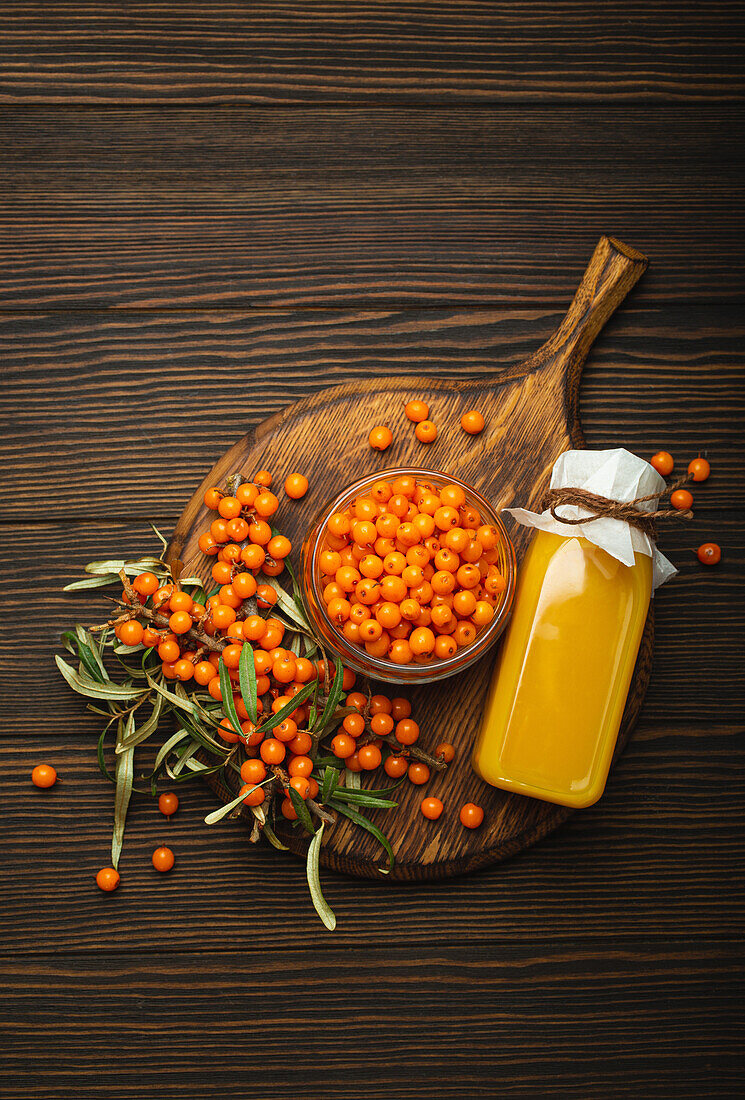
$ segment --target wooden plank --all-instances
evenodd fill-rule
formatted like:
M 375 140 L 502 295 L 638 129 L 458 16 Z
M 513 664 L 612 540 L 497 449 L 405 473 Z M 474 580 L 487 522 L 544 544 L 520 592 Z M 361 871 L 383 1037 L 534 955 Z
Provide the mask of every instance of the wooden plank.
M 6 1097 L 68 1095 L 119 1098 L 141 1093 L 211 1099 L 217 1095 L 294 1098 L 299 1094 L 342 1100 L 373 1095 L 399 1100 L 430 1093 L 436 1078 L 438 1096 L 456 1099 L 465 1095 L 618 1097 L 733 1096 L 738 1077 L 737 1001 L 742 989 L 732 962 L 740 953 L 734 940 L 696 945 L 676 937 L 664 947 L 652 947 L 640 936 L 624 947 L 536 951 L 503 940 L 491 948 L 430 944 L 415 955 L 396 945 L 365 952 L 365 967 L 356 953 L 332 946 L 311 956 L 293 945 L 277 953 L 180 953 L 136 958 L 62 953 L 47 959 L 4 962 L 1 974 L 12 989 L 2 1007 L 8 1046 L 0 1079 Z M 577 1058 L 578 1036 L 587 1047 Z
M 324 871 L 324 891 L 339 920 L 332 942 L 365 948 L 392 943 L 418 945 L 491 942 L 501 936 L 534 949 L 538 944 L 621 943 L 638 935 L 663 942 L 670 934 L 693 938 L 739 934 L 744 897 L 741 874 L 745 794 L 739 756 L 743 727 L 713 715 L 706 722 L 643 720 L 612 774 L 601 802 L 574 815 L 561 829 L 525 854 L 478 874 L 432 884 L 367 882 Z M 176 817 L 165 820 L 147 794 L 132 797 L 121 864 L 122 884 L 114 895 L 102 895 L 95 885 L 95 872 L 109 863 L 114 789 L 98 772 L 91 716 L 57 715 L 51 702 L 43 723 L 20 722 L 24 735 L 0 740 L 4 781 L 3 816 L 4 854 L 14 869 L 6 884 L 0 924 L 5 952 L 174 949 L 255 951 L 284 950 L 289 946 L 278 932 L 280 921 L 308 951 L 328 942 L 328 935 L 310 906 L 302 860 L 262 845 L 250 846 L 244 824 L 234 821 L 207 827 L 202 819 L 217 806 L 212 794 L 198 783 L 179 789 L 181 804 Z M 30 785 L 31 767 L 42 760 L 55 764 L 61 777 L 56 787 L 43 792 Z M 149 861 L 154 848 L 165 843 L 175 851 L 177 863 L 171 875 L 158 875 Z
M 432 2 L 314 3 L 302 2 L 235 5 L 136 3 L 103 11 L 95 4 L 46 3 L 42 10 L 28 0 L 10 0 L 3 9 L 5 45 L 1 92 L 5 102 L 154 103 L 192 102 L 291 103 L 355 100 L 371 102 L 457 102 L 527 100 L 712 100 L 742 96 L 743 80 L 738 64 L 742 43 L 741 7 L 730 0 L 701 6 L 688 0 L 659 0 L 600 6 L 581 0 L 489 4 Z
M 555 306 L 569 300 L 601 233 L 614 233 L 652 258 L 638 300 L 741 301 L 744 270 L 741 151 L 745 131 L 741 107 L 726 106 L 702 109 L 628 107 L 572 108 L 539 106 L 477 109 L 215 109 L 7 109 L 0 124 L 6 159 L 0 193 L 0 303 L 6 307 L 267 305 L 394 304 L 402 303 Z
M 444 376 L 481 380 L 496 376 L 534 351 L 553 331 L 560 317 L 559 311 L 421 310 L 381 311 L 89 312 L 9 313 L 0 316 L 0 346 L 4 367 L 0 407 L 6 426 L 2 443 L 5 462 L 0 498 L 2 522 L 46 522 L 152 518 L 167 525 L 178 517 L 192 492 L 227 446 L 271 413 L 330 384 L 371 379 L 381 374 Z M 590 447 L 626 446 L 646 456 L 664 446 L 682 462 L 702 451 L 708 454 L 715 472 L 697 494 L 696 543 L 711 537 L 720 510 L 739 507 L 745 493 L 745 465 L 737 423 L 745 411 L 742 385 L 744 325 L 741 310 L 734 307 L 671 306 L 646 311 L 630 303 L 613 318 L 591 353 L 583 377 L 580 414 Z M 411 432 L 402 416 L 397 433 Z M 438 462 L 437 443 L 428 452 Z

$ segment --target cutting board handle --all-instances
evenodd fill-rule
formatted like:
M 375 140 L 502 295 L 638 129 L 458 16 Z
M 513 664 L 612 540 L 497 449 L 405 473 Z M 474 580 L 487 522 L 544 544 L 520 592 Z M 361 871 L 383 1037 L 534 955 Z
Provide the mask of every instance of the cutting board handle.
M 533 369 L 553 374 L 564 384 L 571 433 L 577 446 L 583 445 L 578 416 L 579 389 L 583 365 L 593 342 L 605 323 L 640 278 L 648 266 L 648 259 L 643 254 L 613 237 L 603 236 L 596 247 L 572 302 L 562 322 L 554 334 L 532 358 Z

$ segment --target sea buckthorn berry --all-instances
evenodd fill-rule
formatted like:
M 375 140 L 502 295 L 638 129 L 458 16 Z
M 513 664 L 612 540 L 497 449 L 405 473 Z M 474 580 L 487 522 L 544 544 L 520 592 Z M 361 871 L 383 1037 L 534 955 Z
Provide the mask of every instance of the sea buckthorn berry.
M 473 435 L 479 434 L 484 429 L 485 423 L 483 415 L 478 410 L 470 410 L 461 416 L 461 427 L 467 433 Z
M 404 718 L 410 717 L 411 713 L 411 704 L 408 699 L 401 697 L 395 697 L 391 699 L 391 707 L 390 712 L 397 723 Z
M 437 571 L 444 571 L 453 573 L 457 572 L 460 565 L 460 559 L 457 553 L 443 546 L 435 555 L 433 564 Z
M 350 530 L 350 519 L 345 513 L 334 513 L 329 518 L 327 525 L 329 531 L 336 537 L 343 537 L 349 534 Z
M 300 777 L 309 778 L 313 769 L 313 762 L 310 757 L 303 755 L 296 755 L 290 761 L 288 765 L 288 772 L 291 777 L 300 776 Z
M 212 566 L 211 575 L 215 583 L 220 585 L 229 584 L 232 578 L 233 570 L 232 566 L 228 563 L 223 561 L 218 561 Z
M 201 661 L 194 666 L 194 678 L 199 686 L 207 686 L 215 677 L 219 675 L 217 671 L 209 661 Z
M 252 479 L 253 483 L 264 488 L 270 488 L 272 483 L 272 474 L 267 470 L 259 470 Z
M 188 593 L 179 590 L 173 593 L 170 600 L 171 610 L 175 612 L 180 611 L 190 612 L 193 605 L 193 599 Z
M 236 593 L 232 584 L 222 585 L 219 591 L 218 596 L 220 604 L 236 609 L 241 606 L 241 599 Z
M 353 738 L 349 735 L 345 733 L 338 733 L 332 740 L 331 744 L 332 752 L 340 759 L 345 759 L 352 755 L 356 750 L 356 744 Z
M 430 654 L 434 652 L 436 639 L 434 633 L 427 627 L 420 626 L 413 630 L 409 639 L 409 643 L 413 654 L 417 656 L 426 654 Z
M 377 532 L 375 524 L 369 520 L 355 520 L 352 524 L 351 531 L 352 537 L 357 546 L 363 550 L 363 557 L 367 549 L 373 545 L 377 536 Z M 353 553 L 356 551 L 353 546 Z
M 285 744 L 293 740 L 298 731 L 297 724 L 293 719 L 288 717 L 281 722 L 271 731 L 275 739 Z
M 49 788 L 55 784 L 57 780 L 57 772 L 52 765 L 41 764 L 34 767 L 31 774 L 32 783 L 39 788 Z
M 370 497 L 359 497 L 354 503 L 354 509 L 355 519 L 366 521 L 373 521 L 377 519 L 378 515 L 378 507 L 377 502 Z M 354 531 L 354 525 L 351 530 Z
M 254 519 L 248 526 L 247 537 L 254 543 L 261 546 L 266 546 L 272 537 L 272 533 L 270 525 L 263 519 Z
M 363 577 L 375 579 L 379 578 L 384 573 L 384 563 L 376 554 L 367 554 L 361 560 L 359 564 L 359 571 Z
M 417 487 L 417 482 L 415 477 L 409 474 L 403 474 L 394 479 L 391 484 L 393 495 L 402 495 L 409 500 L 413 500 Z
M 673 508 L 680 511 L 685 511 L 690 510 L 693 504 L 693 496 L 688 490 L 682 489 L 678 489 L 671 494 L 670 501 Z
M 146 627 L 143 632 L 143 638 L 142 640 L 144 645 L 149 648 L 153 648 L 159 644 L 161 639 L 160 633 L 155 628 Z
M 412 400 L 405 405 L 405 414 L 410 421 L 416 424 L 426 421 L 429 417 L 429 407 L 423 400 Z
M 415 433 L 418 440 L 423 443 L 432 443 L 437 437 L 437 429 L 435 424 L 428 419 L 416 424 Z
M 462 552 L 460 556 L 465 564 L 474 564 L 482 558 L 484 551 L 480 542 L 476 539 L 471 539 L 466 547 Z
M 241 778 L 244 783 L 254 785 L 262 782 L 266 777 L 267 773 L 265 763 L 260 759 L 255 758 L 244 761 L 241 766 L 240 772 Z
M 436 595 L 445 595 L 453 592 L 456 585 L 456 575 L 451 572 L 444 570 L 439 570 L 433 576 L 430 583 L 433 591 Z
M 407 717 L 399 720 L 395 728 L 395 735 L 400 744 L 408 746 L 413 744 L 419 739 L 420 731 L 418 724 L 412 719 Z
M 227 531 L 230 539 L 237 543 L 242 542 L 249 536 L 249 525 L 246 520 L 241 517 L 238 517 L 229 521 L 227 527 Z
M 345 758 L 345 769 L 350 772 L 359 773 L 363 770 L 359 761 L 359 757 L 357 751 L 354 751 L 349 757 Z M 316 797 L 312 795 L 311 797 Z
M 250 572 L 241 572 L 234 577 L 231 584 L 234 593 L 241 601 L 249 598 L 256 594 L 257 587 L 256 580 Z
M 380 583 L 375 578 L 366 578 L 358 583 L 355 588 L 354 594 L 357 601 L 363 605 L 368 607 L 373 605 L 380 599 L 381 589 Z
M 455 627 L 453 634 L 453 639 L 460 649 L 472 644 L 475 640 L 477 635 L 477 627 L 473 622 L 467 621 L 459 621 Z
M 386 759 L 384 765 L 384 770 L 389 777 L 396 779 L 400 778 L 407 773 L 408 765 L 408 761 L 406 757 L 399 755 L 389 755 Z
M 430 770 L 428 766 L 422 762 L 415 761 L 409 764 L 407 771 L 409 780 L 416 785 L 422 785 L 428 782 L 430 778 Z
M 225 604 L 218 604 L 212 608 L 212 622 L 217 629 L 223 630 L 228 628 L 236 619 L 236 612 L 234 608 Z
M 373 732 L 376 736 L 385 737 L 392 733 L 394 726 L 393 718 L 389 713 L 381 712 L 373 715 L 370 720 L 370 725 Z
M 299 776 L 293 776 L 289 782 L 289 786 L 299 795 L 301 799 L 306 800 L 310 795 L 310 784 L 307 777 Z
M 503 575 L 498 570 L 491 571 L 484 580 L 484 587 L 487 593 L 494 596 L 505 590 L 507 586 L 507 582 Z
M 185 658 L 181 658 L 175 662 L 174 669 L 175 678 L 182 682 L 186 682 L 193 678 L 195 667 L 192 661 Z
M 240 515 L 242 506 L 240 502 L 236 497 L 230 496 L 223 496 L 218 505 L 218 511 L 219 515 L 228 520 L 235 518 Z
M 477 600 L 475 595 L 472 590 L 465 589 L 457 592 L 453 596 L 453 609 L 456 615 L 461 618 L 467 618 L 472 615 L 477 605 Z
M 351 668 L 344 668 L 342 676 L 342 689 L 346 692 L 350 691 L 356 682 L 356 674 Z
M 428 797 L 423 800 L 420 807 L 422 815 L 429 820 L 435 820 L 439 818 L 443 812 L 444 806 L 440 799 L 433 797 Z
M 237 743 L 241 738 L 242 728 L 237 729 L 229 718 L 223 718 L 217 730 L 218 735 L 225 741 L 232 744 Z
M 371 496 L 378 504 L 385 504 L 393 492 L 390 483 L 384 480 L 379 480 L 373 485 L 370 491 Z
M 249 718 L 241 722 L 241 727 L 243 738 L 247 747 L 254 748 L 262 743 L 265 735 L 261 729 L 256 727 Z
M 357 751 L 358 760 L 363 770 L 368 771 L 373 770 L 381 764 L 382 760 L 382 754 L 380 749 L 376 744 L 372 743 L 364 746 Z
M 456 526 L 446 531 L 443 536 L 442 541 L 444 548 L 458 556 L 469 544 L 471 540 L 470 533 L 460 526 Z
M 113 867 L 103 868 L 97 872 L 96 879 L 97 886 L 104 892 L 110 892 L 116 890 L 119 884 L 120 878 L 119 872 Z
M 391 701 L 388 697 L 381 694 L 371 696 L 369 704 L 369 713 L 372 715 L 383 713 L 390 714 L 391 710 Z
M 264 609 L 274 606 L 277 601 L 277 594 L 274 588 L 270 585 L 263 584 L 258 586 L 256 594 L 258 606 Z
M 159 810 L 164 816 L 169 817 L 177 812 L 179 805 L 179 800 L 177 795 L 173 792 L 164 792 L 159 796 L 158 805 Z
M 407 598 L 400 603 L 399 608 L 402 619 L 411 622 L 415 622 L 421 614 L 421 608 L 418 602 L 412 598 Z
M 488 524 L 484 524 L 479 527 L 476 532 L 476 538 L 480 543 L 484 549 L 492 549 L 497 546 L 500 540 L 499 532 L 495 526 Z
M 390 629 L 397 626 L 401 621 L 401 613 L 399 608 L 395 603 L 384 601 L 378 608 L 375 613 L 375 617 L 384 629 Z
M 388 602 L 399 603 L 408 596 L 407 586 L 400 576 L 392 574 L 384 576 L 380 584 L 381 596 L 384 601 Z
M 147 597 L 153 595 L 157 590 L 159 586 L 159 582 L 157 576 L 149 570 L 136 576 L 132 581 L 132 585 L 136 592 Z
M 198 539 L 198 547 L 202 553 L 209 556 L 213 556 L 217 554 L 219 548 L 212 538 L 209 532 L 203 532 Z
M 218 675 L 208 683 L 208 692 L 212 698 L 218 701 L 222 701 L 222 692 L 219 677 Z
M 351 566 L 342 566 L 335 571 L 334 577 L 336 582 L 343 591 L 348 593 L 353 591 L 355 587 L 361 580 L 361 576 L 358 570 Z
M 282 815 L 286 820 L 291 821 L 297 820 L 297 813 L 289 797 L 283 800 L 280 808 Z
M 460 821 L 466 828 L 473 829 L 478 828 L 482 823 L 484 819 L 484 813 L 483 808 L 473 803 L 468 802 L 462 807 L 459 814 Z
M 264 564 L 266 557 L 266 553 L 262 546 L 255 544 L 250 544 L 241 548 L 240 559 L 247 568 L 251 570 L 259 570 Z
M 413 518 L 412 523 L 416 529 L 420 537 L 419 541 L 423 540 L 431 536 L 435 530 L 435 524 L 433 516 L 426 513 L 420 512 Z
M 370 446 L 374 449 L 381 451 L 386 450 L 392 442 L 392 434 L 390 430 L 387 426 L 377 426 L 370 431 L 368 439 Z
M 178 611 L 171 614 L 169 618 L 169 627 L 172 633 L 178 635 L 184 634 L 192 628 L 192 620 L 188 612 L 182 611 Z
M 244 804 L 251 806 L 257 806 L 262 804 L 265 800 L 266 795 L 263 788 L 250 783 L 246 783 L 239 789 L 239 795 L 243 795 Z
M 259 491 L 256 485 L 250 482 L 246 482 L 238 487 L 236 491 L 236 497 L 242 506 L 251 508 L 255 501 Z
M 169 871 L 173 868 L 175 861 L 174 853 L 169 847 L 161 846 L 154 851 L 152 857 L 152 863 L 154 868 L 161 873 L 165 873 Z
M 217 510 L 222 494 L 218 488 L 212 487 L 205 491 L 203 500 L 206 507 L 211 510 Z
M 365 721 L 362 715 L 358 713 L 353 713 L 345 716 L 342 723 L 343 730 L 353 738 L 357 738 L 364 732 L 365 726 Z
M 447 765 L 454 759 L 455 753 L 455 749 L 452 744 L 445 742 L 441 742 L 436 747 L 434 751 L 434 756 L 443 760 Z
M 299 656 L 296 660 L 295 678 L 297 683 L 304 684 L 315 678 L 316 674 L 316 670 L 314 665 L 309 659 Z
M 404 555 L 398 551 L 393 551 L 387 554 L 383 562 L 384 570 L 387 575 L 401 575 L 406 567 L 406 560 Z
M 328 576 L 334 576 L 341 567 L 341 559 L 339 553 L 334 551 L 322 551 L 319 557 L 319 567 L 322 573 Z
M 307 493 L 309 485 L 307 477 L 299 473 L 292 473 L 285 479 L 284 487 L 286 495 L 292 499 L 300 499 Z
M 407 548 L 414 546 L 422 541 L 422 533 L 418 528 L 415 523 L 409 522 L 405 522 L 400 524 L 396 532 L 396 539 Z
M 456 641 L 451 637 L 445 634 L 443 634 L 437 637 L 435 645 L 435 655 L 442 660 L 448 659 L 456 654 L 458 647 Z
M 351 610 L 351 604 L 346 598 L 335 598 L 329 602 L 326 609 L 328 615 L 331 620 L 339 625 L 343 623 L 349 618 Z
M 710 475 L 710 464 L 706 459 L 699 456 L 691 461 L 688 466 L 687 471 L 688 475 L 692 478 L 694 482 L 701 482 L 706 480 Z
M 130 620 L 121 624 L 117 629 L 117 635 L 122 643 L 129 646 L 134 646 L 138 645 L 142 642 L 144 634 L 144 629 L 140 622 L 136 620 Z
M 465 589 L 472 589 L 478 586 L 481 580 L 481 575 L 480 571 L 476 565 L 467 563 L 459 567 L 456 574 L 456 578 L 461 587 Z
M 391 644 L 388 653 L 389 660 L 398 665 L 409 664 L 413 659 L 413 652 L 408 642 L 405 638 L 396 638 Z
M 267 551 L 272 558 L 279 559 L 284 559 L 291 553 L 292 545 L 289 539 L 283 535 L 276 535 L 271 539 L 267 545 Z
M 654 469 L 664 477 L 669 476 L 674 467 L 674 461 L 672 456 L 667 451 L 659 451 L 649 460 Z
M 172 637 L 163 640 L 158 647 L 158 655 L 162 661 L 172 663 L 179 659 L 180 653 L 180 648 L 176 639 Z
M 176 679 L 175 667 L 175 663 L 167 662 L 162 662 L 162 668 L 163 676 L 167 679 L 171 680 Z
M 265 763 L 276 765 L 281 764 L 285 757 L 286 753 L 286 745 L 277 739 L 272 737 L 266 739 L 261 743 L 260 750 L 260 756 Z
M 219 544 L 223 544 L 229 541 L 228 526 L 228 522 L 221 518 L 213 521 L 210 526 L 210 534 L 214 542 Z
M 229 644 L 222 652 L 222 659 L 225 665 L 229 669 L 238 669 L 242 651 L 242 646 L 238 644 Z
M 721 559 L 721 550 L 718 544 L 710 542 L 700 545 L 696 552 L 698 559 L 702 564 L 711 565 L 717 564 Z
M 291 752 L 299 757 L 306 755 L 310 750 L 312 746 L 312 740 L 311 735 L 304 731 L 299 731 L 293 739 L 288 743 L 288 747 Z

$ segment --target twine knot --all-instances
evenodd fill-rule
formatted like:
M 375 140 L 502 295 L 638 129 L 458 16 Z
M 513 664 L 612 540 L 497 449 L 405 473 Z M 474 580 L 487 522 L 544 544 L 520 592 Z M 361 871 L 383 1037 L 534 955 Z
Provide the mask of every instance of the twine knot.
M 577 487 L 562 487 L 548 490 L 541 505 L 541 510 L 549 510 L 553 519 L 562 524 L 576 526 L 586 524 L 602 518 L 608 518 L 620 520 L 641 531 L 652 539 L 656 539 L 656 520 L 663 518 L 674 518 L 690 519 L 693 515 L 692 510 L 681 510 L 672 508 L 661 511 L 651 512 L 641 509 L 638 505 L 652 501 L 658 501 L 691 480 L 686 475 L 660 492 L 636 498 L 630 501 L 619 501 L 610 499 Z M 562 505 L 570 505 L 580 507 L 591 512 L 590 516 L 577 519 L 571 519 L 558 515 L 556 509 Z

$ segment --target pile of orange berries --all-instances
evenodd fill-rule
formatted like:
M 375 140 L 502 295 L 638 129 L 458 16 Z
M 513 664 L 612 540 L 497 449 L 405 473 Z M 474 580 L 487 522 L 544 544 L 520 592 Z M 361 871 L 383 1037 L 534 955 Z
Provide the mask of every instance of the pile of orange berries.
M 500 534 L 495 525 L 483 524 L 479 512 L 467 503 L 465 491 L 453 482 L 436 489 L 430 482 L 407 475 L 374 483 L 366 496 L 356 498 L 345 510 L 333 513 L 328 519 L 318 563 L 324 579 L 323 600 L 329 619 L 350 643 L 363 648 L 371 657 L 390 660 L 397 665 L 449 659 L 460 649 L 471 645 L 492 620 L 507 583 L 499 568 Z

